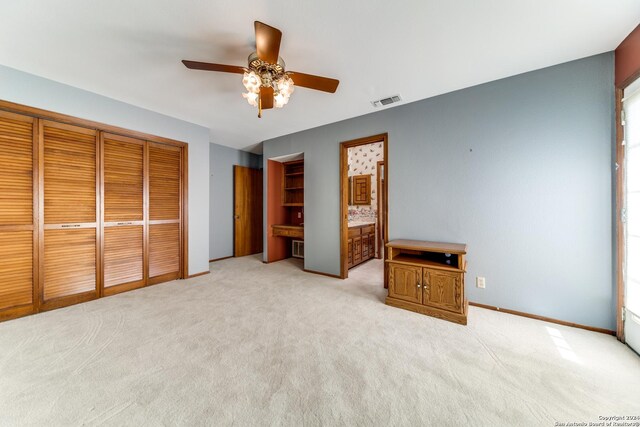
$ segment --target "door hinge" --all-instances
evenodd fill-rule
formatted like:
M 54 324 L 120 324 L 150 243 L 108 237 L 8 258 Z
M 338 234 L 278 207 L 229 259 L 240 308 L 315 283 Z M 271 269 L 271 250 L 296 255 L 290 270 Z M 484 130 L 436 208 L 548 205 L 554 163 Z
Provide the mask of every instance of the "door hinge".
M 625 319 L 625 307 L 621 307 L 621 319 L 624 323 Z
M 621 212 L 620 217 L 621 223 L 626 224 L 627 218 L 627 216 L 626 207 L 622 207 L 624 208 L 621 208 Z

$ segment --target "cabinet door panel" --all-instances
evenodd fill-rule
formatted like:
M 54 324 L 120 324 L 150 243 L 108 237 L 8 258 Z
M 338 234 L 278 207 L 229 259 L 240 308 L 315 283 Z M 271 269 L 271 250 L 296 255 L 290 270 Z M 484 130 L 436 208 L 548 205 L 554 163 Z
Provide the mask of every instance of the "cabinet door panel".
M 105 228 L 104 235 L 104 287 L 106 288 L 122 284 L 139 281 L 143 281 L 144 277 L 143 266 L 143 226 L 125 226 L 123 227 L 111 227 Z
M 103 138 L 104 225 L 104 288 L 109 289 L 105 294 L 109 294 L 144 286 L 144 152 L 145 141 L 109 134 L 103 134 Z M 127 285 L 119 288 L 113 288 L 119 285 Z
M 421 286 L 422 272 L 422 268 L 393 263 L 388 263 L 389 273 L 389 282 L 388 286 L 389 292 L 389 296 L 411 302 L 418 303 L 422 303 L 422 291 Z
M 181 235 L 182 231 L 180 226 L 181 214 L 180 192 L 181 178 L 181 151 L 175 147 L 149 143 L 149 259 L 149 278 L 160 278 L 151 283 L 180 277 L 181 269 Z
M 96 132 L 92 130 L 46 122 L 43 128 L 44 132 L 44 224 L 83 223 L 96 223 Z
M 362 259 L 362 241 L 361 237 L 358 237 L 353 239 L 353 263 L 356 264 L 360 263 Z
M 180 267 L 180 248 L 179 241 L 180 235 L 179 224 L 159 224 L 150 226 L 149 247 L 149 277 L 163 276 L 168 274 L 175 273 L 177 279 Z
M 56 298 L 69 296 L 96 290 L 96 238 L 95 229 L 91 228 L 64 230 L 44 230 L 44 255 L 45 259 L 44 268 L 44 301 Z
M 161 147 L 156 144 L 149 144 L 149 218 L 151 221 L 156 220 L 178 220 L 180 217 L 180 176 L 181 172 L 180 163 L 180 151 L 174 147 Z
M 366 260 L 369 259 L 369 236 L 367 235 L 363 235 L 361 239 L 362 239 L 362 257 L 361 255 L 362 260 Z
M 353 197 L 352 204 L 357 205 L 371 205 L 371 175 L 361 175 L 352 177 L 353 193 Z
M 104 168 L 104 222 L 140 221 L 144 220 L 143 211 L 143 163 L 144 141 L 138 141 L 130 138 L 126 138 L 105 134 L 103 146 Z
M 43 303 L 53 299 L 92 292 L 97 296 L 97 211 L 98 207 L 96 181 L 97 183 L 97 131 L 90 129 L 52 122 L 44 121 L 42 125 L 42 134 L 44 173 L 44 272 L 41 272 Z M 53 305 L 45 304 L 46 308 L 65 304 L 57 303 Z M 69 302 L 77 302 L 77 299 L 70 299 Z
M 33 225 L 33 119 L 8 113 L 0 112 L 0 225 Z
M 424 269 L 424 304 L 456 312 L 462 312 L 461 291 L 461 274 L 448 272 Z
M 353 239 L 348 239 L 348 248 L 347 252 L 348 260 L 348 266 L 349 268 L 353 266 Z
M 34 309 L 34 234 L 36 229 L 34 218 L 34 167 L 35 123 L 33 118 L 16 114 L 0 111 L 0 317 L 7 313 L 11 318 L 14 308 L 26 314 Z
M 33 236 L 32 231 L 0 231 L 0 310 L 23 305 L 32 304 L 33 288 Z

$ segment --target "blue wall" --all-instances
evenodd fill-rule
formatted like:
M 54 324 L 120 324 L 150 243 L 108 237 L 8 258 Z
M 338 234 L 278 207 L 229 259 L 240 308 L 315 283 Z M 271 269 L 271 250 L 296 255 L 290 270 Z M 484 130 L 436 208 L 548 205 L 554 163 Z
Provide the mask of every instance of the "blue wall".
M 614 120 L 613 53 L 607 53 L 489 83 L 264 142 L 264 159 L 302 151 L 305 156 L 305 268 L 339 275 L 339 142 L 385 132 L 389 133 L 389 237 L 468 243 L 469 248 L 466 293 L 471 301 L 527 312 L 592 326 L 615 329 L 614 284 L 612 278 L 612 140 Z M 487 284 L 484 290 L 475 287 L 475 276 L 486 276 Z
M 209 130 L 204 127 L 180 120 L 87 91 L 0 65 L 0 99 L 69 115 L 181 141 L 188 143 L 189 174 L 188 178 L 189 188 L 189 275 L 208 271 L 209 185 L 208 175 L 209 167 Z

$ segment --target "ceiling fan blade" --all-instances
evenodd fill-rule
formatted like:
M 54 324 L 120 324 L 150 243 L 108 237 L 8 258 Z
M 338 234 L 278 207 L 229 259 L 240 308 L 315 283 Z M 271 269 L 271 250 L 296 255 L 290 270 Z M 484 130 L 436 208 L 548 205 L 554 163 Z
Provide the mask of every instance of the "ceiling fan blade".
M 286 72 L 293 81 L 296 86 L 304 87 L 312 89 L 331 93 L 335 93 L 339 84 L 339 80 L 318 76 L 296 72 Z
M 278 60 L 280 45 L 282 36 L 282 32 L 275 28 L 261 22 L 254 21 L 256 41 L 256 51 L 259 59 L 272 64 L 276 64 Z
M 187 68 L 192 69 L 210 71 L 226 72 L 231 73 L 244 74 L 246 70 L 244 67 L 228 65 L 209 63 L 193 61 L 186 60 L 182 60 L 183 63 Z
M 271 87 L 260 87 L 260 95 L 261 109 L 269 109 L 273 108 L 274 98 L 274 89 Z

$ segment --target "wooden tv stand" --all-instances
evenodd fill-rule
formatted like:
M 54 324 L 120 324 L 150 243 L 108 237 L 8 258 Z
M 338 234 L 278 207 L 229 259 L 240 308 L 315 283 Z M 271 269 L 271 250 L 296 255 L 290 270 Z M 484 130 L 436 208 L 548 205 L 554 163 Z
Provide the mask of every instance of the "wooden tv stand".
M 466 270 L 466 244 L 461 244 L 408 240 L 394 240 L 386 243 L 387 251 L 388 296 L 385 302 L 389 305 L 465 325 L 467 324 L 467 316 L 468 304 L 464 294 L 464 277 Z

